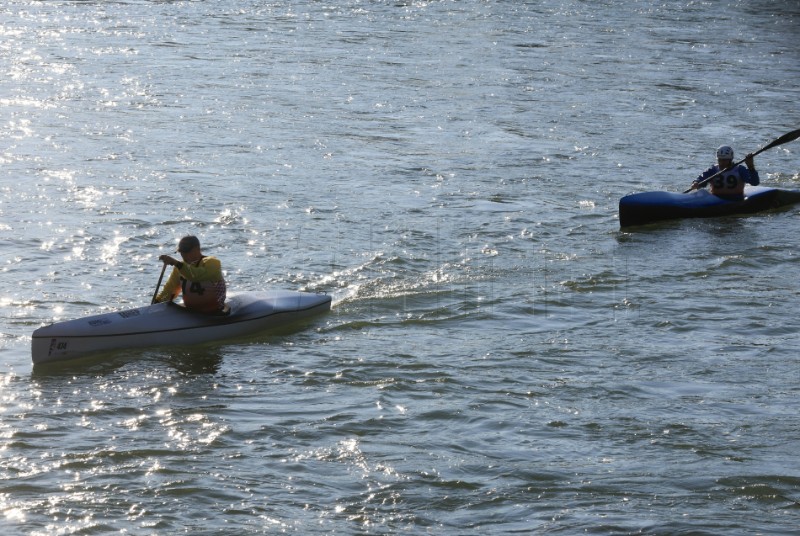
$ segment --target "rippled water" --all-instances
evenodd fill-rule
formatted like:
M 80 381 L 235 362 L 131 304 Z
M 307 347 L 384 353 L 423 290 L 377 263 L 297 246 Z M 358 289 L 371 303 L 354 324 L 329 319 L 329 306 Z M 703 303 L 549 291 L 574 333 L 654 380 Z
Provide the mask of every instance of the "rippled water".
M 365 534 L 791 534 L 800 523 L 798 355 L 796 209 L 744 218 L 672 222 L 621 233 L 616 214 L 618 198 L 633 191 L 682 190 L 712 162 L 715 146 L 731 143 L 741 156 L 798 127 L 800 5 L 762 0 L 714 2 L 333 2 L 41 2 L 18 0 L 0 6 L 0 234 L 0 526 L 5 534 L 326 533 Z M 161 270 L 156 258 L 187 232 L 200 235 L 205 251 L 222 258 L 231 290 L 286 288 L 329 292 L 335 308 L 304 329 L 224 344 L 128 351 L 66 365 L 31 368 L 30 333 L 45 323 L 148 303 Z M 757 157 L 763 183 L 800 190 L 800 145 L 787 144 Z

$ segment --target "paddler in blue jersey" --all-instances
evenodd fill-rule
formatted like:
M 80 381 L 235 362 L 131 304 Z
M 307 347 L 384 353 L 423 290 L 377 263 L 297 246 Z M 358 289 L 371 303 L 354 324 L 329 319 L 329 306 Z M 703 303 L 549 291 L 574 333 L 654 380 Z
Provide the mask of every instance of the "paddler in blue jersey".
M 206 256 L 202 254 L 199 239 L 195 236 L 185 236 L 179 241 L 178 250 L 182 258 L 181 262 L 168 255 L 162 255 L 158 258 L 166 265 L 170 265 L 174 268 L 163 289 L 155 298 L 154 302 L 172 301 L 182 294 L 183 302 L 187 309 L 210 314 L 225 314 L 226 285 L 219 260 L 212 256 Z
M 755 186 L 760 183 L 759 175 L 754 165 L 752 154 L 748 154 L 745 158 L 746 167 L 741 164 L 733 167 L 734 151 L 730 146 L 720 146 L 716 153 L 718 164 L 705 171 L 693 182 L 691 190 L 705 187 L 704 180 L 716 174 L 720 175 L 711 179 L 711 193 L 722 198 L 732 200 L 741 200 L 744 196 L 744 187 L 745 183 Z

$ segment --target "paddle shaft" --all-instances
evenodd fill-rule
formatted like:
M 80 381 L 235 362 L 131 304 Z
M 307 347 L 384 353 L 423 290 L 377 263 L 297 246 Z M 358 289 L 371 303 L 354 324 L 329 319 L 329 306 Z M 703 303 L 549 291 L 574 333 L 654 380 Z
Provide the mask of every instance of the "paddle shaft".
M 162 269 L 156 288 L 153 297 L 150 304 L 154 304 L 159 290 L 161 285 L 162 280 L 166 269 L 167 265 L 168 264 L 164 263 Z
M 797 129 L 780 137 L 749 155 L 753 157 L 769 149 L 794 140 L 800 137 L 800 129 Z M 712 180 L 727 171 L 739 165 L 747 160 L 747 156 L 746 158 L 734 163 L 729 167 L 720 171 L 709 177 L 699 182 L 695 188 L 700 188 L 706 185 Z M 687 189 L 683 193 L 690 193 L 694 188 Z

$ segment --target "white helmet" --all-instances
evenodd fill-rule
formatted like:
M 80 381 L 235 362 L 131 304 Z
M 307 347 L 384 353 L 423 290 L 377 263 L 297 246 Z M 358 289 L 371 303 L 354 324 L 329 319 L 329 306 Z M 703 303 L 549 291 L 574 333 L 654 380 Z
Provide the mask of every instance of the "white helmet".
M 717 158 L 721 160 L 733 160 L 734 156 L 734 150 L 729 146 L 720 146 L 717 150 L 716 154 Z

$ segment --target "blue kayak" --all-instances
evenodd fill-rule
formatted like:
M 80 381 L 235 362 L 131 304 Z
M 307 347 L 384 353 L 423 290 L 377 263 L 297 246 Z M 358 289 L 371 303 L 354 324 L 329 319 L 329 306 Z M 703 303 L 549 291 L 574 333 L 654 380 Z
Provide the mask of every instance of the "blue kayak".
M 756 213 L 800 203 L 800 191 L 754 186 L 747 185 L 745 189 L 745 197 L 741 200 L 727 200 L 714 195 L 706 190 L 697 190 L 687 194 L 661 191 L 632 194 L 622 198 L 619 203 L 619 215 L 620 227 L 642 225 L 660 221 L 687 218 L 705 218 Z

